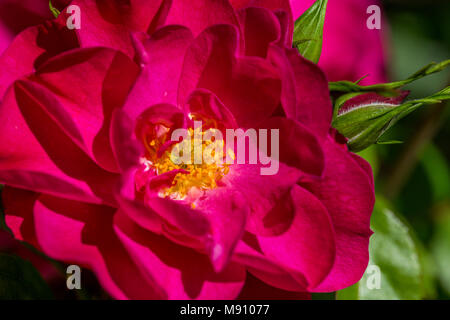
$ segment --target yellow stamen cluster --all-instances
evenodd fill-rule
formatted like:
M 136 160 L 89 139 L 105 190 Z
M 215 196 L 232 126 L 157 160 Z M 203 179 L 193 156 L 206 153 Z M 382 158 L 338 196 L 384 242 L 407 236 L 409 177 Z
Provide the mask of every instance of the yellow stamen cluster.
M 174 153 L 178 155 L 183 143 L 189 142 L 189 140 L 180 142 L 168 150 L 160 157 L 154 160 L 152 165 L 156 170 L 158 175 L 175 170 L 181 169 L 186 171 L 186 173 L 178 173 L 173 180 L 172 186 L 160 192 L 160 196 L 169 197 L 179 200 L 185 199 L 188 196 L 195 199 L 202 195 L 207 190 L 217 188 L 217 182 L 221 180 L 229 171 L 229 165 L 221 161 L 216 161 L 219 159 L 223 160 L 223 153 L 215 155 L 213 150 L 211 154 L 215 161 L 211 163 L 207 163 L 203 161 L 199 164 L 194 163 L 194 145 L 201 146 L 202 154 L 206 147 L 212 143 L 218 143 L 223 151 L 223 141 L 203 141 L 202 137 L 209 131 L 217 130 L 212 128 L 203 131 L 202 127 L 194 129 L 188 129 L 190 137 L 191 159 L 190 164 L 182 163 L 179 165 L 174 157 L 173 149 L 178 151 Z M 151 140 L 150 146 L 158 144 Z M 195 203 L 193 202 L 191 207 L 195 208 Z

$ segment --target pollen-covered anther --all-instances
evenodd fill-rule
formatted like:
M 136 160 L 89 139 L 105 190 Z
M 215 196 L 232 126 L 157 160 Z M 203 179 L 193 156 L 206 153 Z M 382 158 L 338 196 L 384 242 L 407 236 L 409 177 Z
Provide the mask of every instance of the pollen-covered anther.
M 211 156 L 214 161 L 206 161 L 202 158 L 200 162 L 194 161 L 195 150 L 195 146 L 201 146 L 202 155 L 204 154 L 205 148 L 214 143 L 218 145 L 220 150 L 223 150 L 224 144 L 223 140 L 202 139 L 209 131 L 209 134 L 213 133 L 218 129 L 212 128 L 206 129 L 202 128 L 189 128 L 187 131 L 190 139 L 184 140 L 170 147 L 159 157 L 154 159 L 151 166 L 155 169 L 157 176 L 175 170 L 184 170 L 176 174 L 170 187 L 160 190 L 158 194 L 162 197 L 169 197 L 175 200 L 190 200 L 192 209 L 196 208 L 195 200 L 199 199 L 208 190 L 214 189 L 218 186 L 218 182 L 229 172 L 229 165 L 224 162 L 224 152 L 216 153 L 214 148 L 211 152 Z M 190 143 L 190 161 L 181 162 L 179 157 L 183 157 L 183 150 L 186 150 L 186 143 Z M 147 150 L 151 150 L 157 153 L 155 146 L 161 145 L 157 140 L 147 141 Z

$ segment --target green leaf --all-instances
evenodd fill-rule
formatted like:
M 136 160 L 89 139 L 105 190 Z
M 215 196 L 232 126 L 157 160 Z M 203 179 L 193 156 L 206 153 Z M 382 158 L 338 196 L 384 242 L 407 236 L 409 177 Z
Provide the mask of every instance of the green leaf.
M 60 12 L 58 9 L 53 6 L 51 0 L 49 0 L 49 6 L 50 10 L 56 19 L 59 16 Z
M 293 47 L 296 47 L 302 56 L 315 63 L 318 62 L 321 54 L 323 37 L 323 29 L 327 4 L 327 0 L 317 0 L 314 4 L 297 19 L 294 26 Z
M 448 204 L 441 209 L 437 218 L 435 222 L 435 230 L 431 244 L 431 249 L 433 256 L 435 262 L 438 270 L 438 277 L 441 285 L 444 291 L 450 296 L 450 270 L 449 266 L 450 264 L 450 205 Z
M 369 249 L 369 265 L 361 280 L 356 284 L 337 293 L 337 300 L 376 300 L 383 299 L 387 300 L 420 299 L 429 296 L 431 287 L 429 274 L 426 268 L 424 255 L 421 246 L 407 223 L 390 209 L 385 201 L 378 196 L 371 222 L 371 228 L 374 232 L 370 240 Z
M 330 82 L 329 87 L 330 91 L 341 92 L 390 92 L 394 90 L 398 89 L 410 83 L 429 75 L 442 71 L 450 65 L 450 59 L 437 63 L 433 62 L 422 68 L 418 71 L 404 80 L 388 83 L 365 86 L 358 85 L 357 82 L 345 81 Z
M 430 182 L 431 187 L 433 196 L 433 201 L 434 203 L 442 201 L 446 199 L 450 199 L 450 169 L 449 164 L 446 158 L 440 151 L 437 147 L 432 144 L 428 144 L 426 147 L 420 160 Z
M 5 254 L 0 254 L 0 299 L 17 299 L 21 300 L 42 299 L 52 299 L 53 297 L 52 293 L 45 281 L 42 278 L 37 270 L 33 267 L 31 263 L 16 256 Z

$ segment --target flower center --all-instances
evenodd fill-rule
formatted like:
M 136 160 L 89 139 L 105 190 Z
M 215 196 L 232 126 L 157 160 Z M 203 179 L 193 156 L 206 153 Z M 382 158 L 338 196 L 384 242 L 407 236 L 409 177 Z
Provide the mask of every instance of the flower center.
M 211 127 L 211 123 L 207 123 L 199 127 L 186 129 L 186 134 L 184 138 L 181 142 L 175 142 L 171 143 L 167 138 L 170 130 L 166 127 L 162 126 L 157 127 L 153 139 L 149 141 L 144 136 L 144 143 L 148 151 L 147 162 L 148 166 L 153 169 L 156 174 L 160 175 L 174 171 L 178 171 L 173 178 L 170 186 L 161 188 L 158 194 L 162 197 L 169 197 L 176 200 L 188 200 L 195 209 L 195 201 L 204 195 L 206 191 L 216 188 L 221 179 L 229 172 L 229 164 L 225 164 L 223 151 L 224 143 L 223 139 L 214 139 L 215 133 L 218 129 Z M 205 154 L 209 154 L 209 161 L 205 159 Z

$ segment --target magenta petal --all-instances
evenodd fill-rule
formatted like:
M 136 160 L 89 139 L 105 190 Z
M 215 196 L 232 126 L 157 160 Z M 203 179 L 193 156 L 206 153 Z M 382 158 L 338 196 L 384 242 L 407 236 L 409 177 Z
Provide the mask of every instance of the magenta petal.
M 326 161 L 324 175 L 322 181 L 305 181 L 300 184 L 312 192 L 326 207 L 331 217 L 336 236 L 336 259 L 333 268 L 327 278 L 313 290 L 318 292 L 339 290 L 353 284 L 359 280 L 367 267 L 369 238 L 372 233 L 370 229 L 370 218 L 373 208 L 375 199 L 372 180 L 368 175 L 346 150 L 329 139 L 324 142 Z
M 224 126 L 223 130 L 230 129 L 238 127 L 236 121 L 230 110 L 225 106 L 221 102 L 214 93 L 204 89 L 197 89 L 189 96 L 188 101 L 186 105 L 186 113 L 198 114 L 208 119 L 212 119 L 216 120 L 219 124 L 219 126 Z
M 374 178 L 372 168 L 370 164 L 364 159 L 358 155 L 351 153 L 352 158 L 359 164 L 362 169 L 366 172 L 367 176 L 368 177 L 373 190 L 375 190 Z
M 102 203 L 115 204 L 112 194 L 112 188 L 117 182 L 118 176 L 103 170 L 99 167 L 80 149 L 66 135 L 45 112 L 35 97 L 18 81 L 7 93 L 0 108 L 0 122 L 4 124 L 0 129 L 2 137 L 7 137 L 2 142 L 0 149 L 0 181 L 8 185 L 56 195 L 66 198 L 96 203 Z
M 228 263 L 233 253 L 235 246 L 241 238 L 244 232 L 248 214 L 248 210 L 245 199 L 241 193 L 219 187 L 219 188 L 207 192 L 205 200 L 199 200 L 196 209 L 204 214 L 210 223 L 211 235 L 213 243 L 211 248 L 208 248 L 210 251 L 211 260 L 216 271 L 220 271 L 224 269 Z
M 183 169 L 176 169 L 178 170 L 174 170 L 167 172 L 151 177 L 148 181 L 148 187 L 150 192 L 154 192 L 157 193 L 162 189 L 170 188 L 173 184 L 173 181 L 175 177 L 179 174 L 188 174 L 189 172 Z
M 34 69 L 34 62 L 37 57 L 45 51 L 34 44 L 39 30 L 36 26 L 35 28 L 30 28 L 23 32 L 15 38 L 11 45 L 0 57 L 0 66 L 2 67 L 2 71 L 0 74 L 0 102 L 8 88 L 16 79 L 31 73 Z
M 211 238 L 210 223 L 206 217 L 200 212 L 196 212 L 187 205 L 167 198 L 160 198 L 154 191 L 148 192 L 143 199 L 137 198 L 136 193 L 136 182 L 138 170 L 131 169 L 123 173 L 121 184 L 116 196 L 124 214 L 126 214 L 132 219 L 141 227 L 156 233 L 163 233 L 164 225 L 169 225 L 188 237 L 202 240 L 208 244 Z
M 291 28 L 290 22 L 292 21 L 292 17 L 290 13 L 280 9 L 275 11 L 274 12 L 279 22 L 280 28 L 280 37 L 278 41 L 276 42 L 281 46 L 286 46 L 290 47 L 293 41 L 293 35 L 292 30 L 289 30 L 290 26 Z
M 29 77 L 33 82 L 27 85 L 27 90 L 33 92 L 44 108 L 65 132 L 100 166 L 106 170 L 117 173 L 117 166 L 111 148 L 109 136 L 111 116 L 114 109 L 121 107 L 137 75 L 137 67 L 130 59 L 120 52 L 108 49 L 96 49 L 81 49 L 62 54 L 50 60 L 39 69 L 35 76 Z M 37 87 L 34 83 L 39 83 L 41 90 Z
M 280 162 L 278 174 L 272 175 L 261 175 L 260 170 L 262 165 L 235 165 L 231 167 L 228 175 L 224 177 L 223 181 L 229 186 L 230 190 L 240 192 L 246 201 L 250 211 L 247 223 L 246 230 L 258 235 L 272 235 L 281 233 L 289 226 L 292 220 L 292 209 L 285 200 L 289 193 L 292 186 L 296 184 L 302 174 L 298 169 L 291 168 Z
M 218 25 L 207 29 L 198 36 L 187 50 L 180 79 L 180 85 L 178 95 L 178 104 L 184 106 L 192 91 L 196 89 L 202 78 L 207 78 L 205 82 L 211 81 L 214 86 L 219 86 L 223 81 L 222 77 L 228 75 L 232 67 L 234 56 L 237 50 L 238 32 L 235 27 L 227 25 Z M 216 77 L 219 73 L 221 77 Z M 203 89 L 210 89 L 206 87 Z
M 26 226 L 32 224 L 36 239 L 38 248 L 52 258 L 60 260 L 70 264 L 76 264 L 93 270 L 97 276 L 102 286 L 116 299 L 156 299 L 160 297 L 154 289 L 143 277 L 130 258 L 123 245 L 119 242 L 112 229 L 113 208 L 66 200 L 46 195 L 36 195 L 32 197 L 24 197 L 24 191 L 12 188 L 5 204 L 6 211 L 9 218 L 23 218 L 21 230 L 27 235 Z M 25 201 L 27 210 L 15 210 L 14 197 L 20 197 L 21 201 Z M 30 243 L 29 238 L 24 239 Z
M 111 129 L 110 133 L 112 149 L 119 168 L 122 173 L 132 168 L 136 168 L 140 164 L 140 159 L 144 154 L 144 147 L 141 141 L 137 140 L 135 133 L 135 127 L 136 119 L 131 119 L 126 112 L 121 109 L 117 109 L 113 113 L 111 121 Z
M 158 12 L 164 0 L 154 0 L 150 1 L 146 0 L 112 1 L 80 0 L 75 0 L 70 3 L 79 6 L 82 14 L 81 19 L 81 23 L 82 27 L 76 31 L 81 47 L 106 47 L 118 50 L 133 58 L 134 52 L 130 36 L 130 32 L 145 32 L 152 28 L 152 23 L 158 20 Z M 60 16 L 67 19 L 68 15 L 64 10 Z
M 116 199 L 120 206 L 121 210 L 125 213 L 139 225 L 144 228 L 158 234 L 162 234 L 162 225 L 164 222 L 162 218 L 155 212 L 144 204 L 142 200 L 136 200 L 136 185 L 138 170 L 131 169 L 124 173 L 123 171 L 120 185 L 116 193 Z
M 156 212 L 171 224 L 192 237 L 203 238 L 206 240 L 210 237 L 210 223 L 206 217 L 192 209 L 189 205 L 167 198 L 161 198 L 158 196 L 153 196 L 146 199 L 146 205 Z
M 326 209 L 312 194 L 296 185 L 291 191 L 291 198 L 294 204 L 295 210 L 295 216 L 288 230 L 279 235 L 271 237 L 258 237 L 258 241 L 263 252 L 270 257 L 281 264 L 293 270 L 297 270 L 303 274 L 307 280 L 309 289 L 313 288 L 319 284 L 327 275 L 333 265 L 335 257 L 335 250 L 334 232 L 330 218 Z
M 5 218 L 5 222 L 12 232 L 15 239 L 28 242 L 37 248 L 39 248 L 36 238 L 36 233 L 34 225 L 33 210 L 33 204 L 39 196 L 39 194 L 34 192 L 21 189 L 17 189 L 6 185 L 1 192 L 1 198 L 4 209 Z
M 237 297 L 245 281 L 245 271 L 242 266 L 231 264 L 220 273 L 215 273 L 207 256 L 198 253 L 191 249 L 177 245 L 163 237 L 157 236 L 140 228 L 125 216 L 119 213 L 115 220 L 115 231 L 133 258 L 148 282 L 152 284 L 164 298 L 172 300 L 177 299 L 233 299 Z
M 132 116 L 140 113 L 145 109 L 155 104 L 165 103 L 177 105 L 177 98 L 180 74 L 182 69 L 185 53 L 193 38 L 191 31 L 185 27 L 177 26 L 168 26 L 160 29 L 154 33 L 151 37 L 143 39 L 139 39 L 137 34 L 134 38 L 135 46 L 139 56 L 141 69 L 140 74 L 129 96 L 125 105 L 124 110 Z
M 136 118 L 132 120 L 124 110 L 116 110 L 113 116 L 111 134 L 114 153 L 122 173 L 122 179 L 116 197 L 124 212 L 140 226 L 158 234 L 163 232 L 162 225 L 167 222 L 173 226 L 194 237 L 208 237 L 209 231 L 207 221 L 199 215 L 191 214 L 190 210 L 185 211 L 182 205 L 174 203 L 172 207 L 163 200 L 158 197 L 154 190 L 145 198 L 136 198 L 136 190 L 137 186 L 145 192 L 151 177 L 146 170 L 145 164 L 141 162 L 145 155 L 145 149 L 142 141 L 138 140 L 136 136 L 145 131 L 146 127 L 161 123 L 170 128 L 180 128 L 185 127 L 185 120 L 184 115 L 180 110 L 173 106 L 165 104 L 159 104 L 146 109 L 141 115 L 132 115 Z M 151 198 L 157 198 L 154 202 Z M 186 213 L 188 218 L 184 214 Z
M 295 48 L 286 50 L 286 55 L 291 64 L 294 73 L 296 96 L 296 102 L 295 119 L 304 124 L 320 135 L 327 133 L 331 123 L 332 109 L 331 100 L 329 96 L 328 83 L 322 71 L 316 65 L 300 56 Z
M 197 88 L 206 89 L 214 93 L 233 114 L 239 126 L 244 127 L 253 127 L 270 116 L 280 103 L 281 84 L 277 70 L 266 60 L 259 57 L 236 57 L 238 43 L 238 31 L 230 25 L 217 25 L 207 29 L 198 36 L 187 51 L 180 82 L 178 101 L 180 105 L 184 105 L 192 91 Z
M 288 0 L 230 0 L 234 8 L 239 9 L 250 7 L 259 7 L 267 9 L 275 12 L 280 11 L 284 11 L 288 16 L 288 30 L 289 36 L 287 37 L 292 43 L 292 37 L 294 24 L 294 20 L 292 15 L 290 1 Z
M 118 200 L 124 207 L 124 212 L 143 228 L 159 233 L 158 221 L 162 221 L 165 234 L 171 239 L 186 246 L 199 247 L 198 243 L 201 242 L 203 248 L 210 257 L 215 270 L 219 271 L 224 269 L 228 263 L 236 244 L 244 231 L 246 219 L 248 213 L 245 202 L 240 193 L 220 187 L 209 192 L 205 198 L 197 200 L 194 209 L 187 203 L 159 197 L 156 191 L 149 189 L 141 205 L 139 198 L 135 200 L 133 180 L 135 170 L 131 172 L 126 180 L 124 179 Z M 170 179 L 175 172 L 169 172 L 163 175 L 153 176 L 148 179 L 148 186 L 150 189 L 155 182 L 164 183 L 164 179 Z
M 172 0 L 172 2 L 170 10 L 165 21 L 166 24 L 182 25 L 188 27 L 196 36 L 205 29 L 210 26 L 218 24 L 230 24 L 238 27 L 239 25 L 236 15 L 231 5 L 228 0 L 192 0 L 188 1 L 182 0 Z
M 266 57 L 268 48 L 270 43 L 274 42 L 280 38 L 280 24 L 276 16 L 271 11 L 261 8 L 256 8 L 250 7 L 238 11 L 238 16 L 243 29 L 245 44 L 245 56 L 258 56 L 264 58 Z
M 48 59 L 61 53 L 67 50 L 73 49 L 78 47 L 78 42 L 74 32 L 66 28 L 65 24 L 60 20 L 48 21 L 44 24 L 26 29 L 17 36 L 5 52 L 0 57 L 0 67 L 2 71 L 0 74 L 0 102 L 8 87 L 16 80 L 31 73 L 38 67 Z
M 141 110 L 141 106 L 137 106 L 136 111 L 131 108 L 132 104 L 128 104 L 122 109 L 115 110 L 112 117 L 110 134 L 113 152 L 117 161 L 120 170 L 124 172 L 131 168 L 135 168 L 141 165 L 141 158 L 145 156 L 145 150 L 141 135 L 145 133 L 146 127 L 161 124 L 172 130 L 186 127 L 186 119 L 184 113 L 179 109 L 172 105 L 166 104 L 156 104 Z M 170 140 L 170 133 L 168 137 Z
M 46 20 L 52 18 L 52 15 L 48 7 L 48 3 L 46 1 L 26 0 L 17 1 L 15 0 L 0 0 L 0 54 L 5 50 L 16 35 L 28 27 L 40 24 Z M 61 8 L 60 3 L 68 2 L 68 0 L 57 1 L 53 3 Z
M 301 292 L 305 291 L 307 287 L 306 281 L 302 275 L 295 270 L 289 270 L 289 268 L 284 267 L 276 261 L 269 257 L 264 255 L 260 248 L 256 238 L 252 235 L 246 233 L 243 238 L 236 247 L 233 260 L 244 265 L 251 274 L 269 285 L 283 290 Z
M 316 136 L 307 128 L 297 121 L 280 117 L 273 117 L 261 124 L 260 128 L 273 129 L 278 129 L 280 139 L 279 144 L 280 161 L 290 166 L 295 167 L 306 173 L 320 176 L 324 169 L 324 156 L 322 148 Z
M 280 103 L 281 87 L 282 86 L 278 71 L 266 60 L 256 57 L 244 57 L 237 60 L 232 70 L 231 78 L 220 87 L 216 88 L 210 87 L 231 111 L 235 117 L 239 126 L 244 128 L 257 126 L 261 122 L 268 118 L 273 113 Z M 206 83 L 201 82 L 198 86 L 204 86 L 209 87 Z
M 300 122 L 314 132 L 320 137 L 324 137 L 328 132 L 330 126 L 332 115 L 332 107 L 331 100 L 329 96 L 328 83 L 322 71 L 313 63 L 300 56 L 296 49 L 282 49 L 276 46 L 272 45 L 269 50 L 269 56 L 273 63 L 279 67 L 281 71 L 283 82 L 281 101 L 285 112 L 287 116 Z

